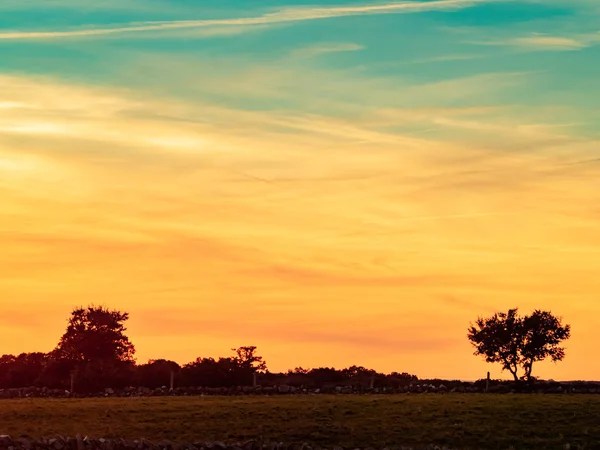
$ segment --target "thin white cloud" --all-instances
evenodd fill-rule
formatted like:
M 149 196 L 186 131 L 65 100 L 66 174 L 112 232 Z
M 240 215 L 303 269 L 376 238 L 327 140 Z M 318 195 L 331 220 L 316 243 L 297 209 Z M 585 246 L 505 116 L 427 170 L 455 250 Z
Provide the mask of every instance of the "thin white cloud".
M 0 101 L 0 110 L 5 109 L 14 109 L 19 108 L 25 106 L 24 104 L 18 102 L 14 102 Z
M 553 51 L 575 51 L 584 49 L 600 42 L 600 33 L 576 34 L 578 35 L 562 36 L 550 35 L 537 33 L 533 33 L 529 36 L 480 42 L 475 42 L 476 44 L 487 45 L 510 46 L 526 50 Z
M 579 50 L 587 47 L 590 43 L 574 38 L 551 36 L 544 36 L 540 35 L 538 36 L 533 36 L 529 37 L 517 38 L 512 41 L 517 46 L 546 50 Z
M 366 47 L 353 43 L 327 43 L 306 47 L 300 48 L 292 52 L 291 57 L 302 57 L 306 58 L 313 57 L 325 54 L 344 52 L 350 52 L 363 50 Z
M 70 38 L 83 37 L 94 37 L 128 33 L 134 33 L 208 27 L 251 26 L 314 20 L 355 15 L 402 13 L 413 13 L 433 11 L 449 11 L 471 7 L 478 4 L 495 0 L 435 0 L 427 2 L 414 1 L 389 3 L 376 5 L 366 5 L 314 8 L 289 8 L 255 17 L 225 19 L 191 20 L 156 22 L 130 23 L 125 26 L 107 28 L 88 28 L 73 30 L 33 31 L 11 31 L 0 33 L 0 39 L 8 40 Z
M 413 60 L 408 61 L 404 64 L 410 65 L 415 64 L 426 64 L 430 63 L 443 62 L 462 61 L 488 57 L 490 55 L 478 54 L 480 55 L 472 54 L 456 54 L 454 55 L 445 55 L 434 57 L 424 58 Z

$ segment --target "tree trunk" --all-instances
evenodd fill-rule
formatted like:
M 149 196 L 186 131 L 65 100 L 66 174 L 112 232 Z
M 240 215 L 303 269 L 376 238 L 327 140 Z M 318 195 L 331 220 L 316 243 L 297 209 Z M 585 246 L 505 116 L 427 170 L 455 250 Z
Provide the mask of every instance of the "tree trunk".
M 531 360 L 527 363 L 526 370 L 526 378 L 529 383 L 532 383 L 532 377 L 531 373 L 532 373 L 533 360 Z
M 509 368 L 510 373 L 513 375 L 515 383 L 516 382 L 520 381 L 519 380 L 518 374 L 516 369 Z
M 503 359 L 504 367 L 504 368 L 508 370 L 512 375 L 513 377 L 515 382 L 519 382 L 518 373 L 518 368 L 516 365 L 510 364 L 508 360 L 505 358 Z

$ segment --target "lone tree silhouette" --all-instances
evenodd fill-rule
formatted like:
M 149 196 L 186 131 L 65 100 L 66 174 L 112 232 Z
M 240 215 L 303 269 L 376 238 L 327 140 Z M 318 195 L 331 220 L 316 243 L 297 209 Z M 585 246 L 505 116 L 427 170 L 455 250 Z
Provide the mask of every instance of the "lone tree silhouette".
M 476 349 L 475 355 L 483 355 L 488 363 L 501 363 L 503 370 L 507 370 L 513 375 L 515 382 L 521 379 L 532 381 L 532 369 L 535 362 L 541 361 L 549 357 L 555 362 L 563 360 L 566 350 L 558 344 L 570 337 L 570 325 L 562 325 L 560 318 L 556 317 L 547 311 L 536 310 L 529 316 L 517 316 L 518 308 L 511 309 L 506 313 L 498 313 L 488 318 L 478 318 L 468 331 L 468 338 Z M 519 369 L 523 369 L 523 375 L 519 377 Z
M 69 362 L 75 367 L 91 363 L 97 363 L 106 364 L 124 362 L 134 362 L 133 356 L 135 352 L 134 346 L 125 334 L 126 329 L 123 323 L 129 319 L 128 313 L 101 307 L 90 306 L 86 308 L 79 307 L 73 310 L 66 330 L 53 353 L 55 358 Z

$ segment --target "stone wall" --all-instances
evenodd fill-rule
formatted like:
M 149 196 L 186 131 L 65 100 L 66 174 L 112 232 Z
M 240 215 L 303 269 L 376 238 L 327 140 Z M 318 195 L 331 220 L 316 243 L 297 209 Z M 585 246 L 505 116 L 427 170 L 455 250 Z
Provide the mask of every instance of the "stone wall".
M 420 382 L 412 383 L 404 387 L 367 389 L 348 386 L 330 386 L 320 389 L 305 389 L 287 385 L 226 388 L 207 388 L 195 387 L 185 388 L 179 387 L 171 391 L 165 387 L 157 389 L 150 389 L 142 387 L 133 387 L 117 390 L 109 388 L 101 392 L 85 395 L 74 393 L 74 397 L 140 397 L 163 396 L 202 396 L 267 395 L 366 394 L 396 394 L 451 393 L 485 393 L 485 382 L 480 381 L 475 383 L 457 382 L 437 383 Z M 517 387 L 509 383 L 501 383 L 493 382 L 489 388 L 489 393 L 498 394 L 518 393 L 581 394 L 600 394 L 600 383 L 576 382 L 571 383 L 539 382 L 532 386 Z M 0 389 L 0 398 L 67 398 L 72 396 L 69 391 L 34 387 L 17 389 Z
M 304 444 L 289 445 L 282 443 L 265 443 L 254 441 L 250 441 L 243 443 L 206 442 L 184 443 L 177 443 L 169 441 L 153 442 L 142 440 L 105 439 L 95 439 L 81 436 L 34 439 L 21 438 L 15 439 L 4 434 L 0 439 L 0 450 L 327 450 L 326 448 L 311 446 Z M 440 447 L 434 445 L 419 448 L 396 446 L 383 450 L 454 450 L 448 447 Z M 345 450 L 340 447 L 332 447 L 328 450 Z M 364 450 L 375 450 L 370 447 Z

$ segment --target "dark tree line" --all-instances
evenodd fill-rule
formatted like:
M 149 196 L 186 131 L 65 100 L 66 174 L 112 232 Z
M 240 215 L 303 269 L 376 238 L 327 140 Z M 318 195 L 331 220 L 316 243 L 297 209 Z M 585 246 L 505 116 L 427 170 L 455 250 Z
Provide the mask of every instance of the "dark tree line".
M 7 355 L 0 357 L 0 389 L 35 386 L 69 390 L 73 387 L 76 392 L 99 392 L 106 388 L 146 387 L 152 389 L 169 386 L 172 376 L 175 386 L 212 388 L 223 387 L 252 386 L 257 374 L 259 383 L 278 384 L 311 388 L 342 384 L 368 387 L 373 384 L 392 386 L 404 385 L 418 379 L 414 375 L 393 373 L 386 375 L 361 367 L 354 366 L 346 369 L 322 368 L 307 370 L 300 368 L 283 373 L 273 373 L 268 370 L 266 362 L 257 354 L 255 346 L 246 346 L 233 349 L 233 355 L 219 358 L 202 357 L 182 366 L 173 361 L 163 359 L 151 360 L 144 364 L 135 364 L 135 348 L 126 335 L 125 323 L 130 318 L 127 313 L 100 307 L 74 308 L 68 323 L 67 328 L 54 350 L 49 353 L 25 353 L 17 356 Z
M 265 385 L 285 384 L 296 387 L 317 388 L 345 385 L 357 388 L 387 387 L 396 388 L 418 380 L 416 376 L 405 373 L 384 374 L 359 366 L 354 366 L 340 370 L 328 367 L 311 369 L 296 368 L 285 373 L 273 373 L 268 370 L 266 362 L 257 354 L 255 345 L 232 349 L 233 355 L 217 358 L 203 357 L 182 366 L 165 359 L 151 360 L 144 364 L 137 364 L 134 358 L 135 348 L 126 335 L 125 324 L 130 317 L 127 313 L 100 307 L 77 308 L 72 311 L 66 330 L 51 353 L 24 353 L 18 356 L 6 355 L 0 357 L 0 388 L 19 388 L 33 386 L 88 392 L 99 392 L 106 388 L 144 387 L 149 388 L 170 387 L 171 379 L 177 387 L 202 387 L 206 388 L 250 386 L 256 381 Z M 559 344 L 570 337 L 570 327 L 549 312 L 537 310 L 528 316 L 518 316 L 516 308 L 504 313 L 498 313 L 488 318 L 480 318 L 469 328 L 468 337 L 475 348 L 475 354 L 484 356 L 487 362 L 502 364 L 502 368 L 512 374 L 515 381 L 534 381 L 532 373 L 534 363 L 549 358 L 556 362 L 564 359 L 565 349 Z M 519 369 L 524 374 L 519 378 Z
M 111 370 L 98 371 L 96 364 L 85 366 L 78 374 L 75 385 L 76 392 L 100 392 L 107 388 L 121 389 L 127 387 L 168 388 L 173 373 L 175 387 L 202 387 L 206 388 L 252 386 L 254 379 L 254 372 L 236 361 L 236 357 L 222 357 L 217 359 L 211 358 L 200 358 L 182 366 L 173 361 L 161 359 L 148 361 L 144 364 L 119 364 Z M 405 373 L 384 374 L 362 367 L 353 366 L 345 369 L 323 368 L 290 370 L 282 373 L 274 373 L 265 368 L 265 372 L 257 372 L 259 384 L 272 386 L 283 384 L 300 388 L 312 389 L 339 386 L 351 386 L 359 388 L 380 387 L 398 388 L 419 380 L 416 376 Z M 17 356 L 5 355 L 0 358 L 0 389 L 29 387 L 34 386 L 70 390 L 70 372 L 66 370 L 55 370 L 55 363 L 48 354 L 30 353 Z

